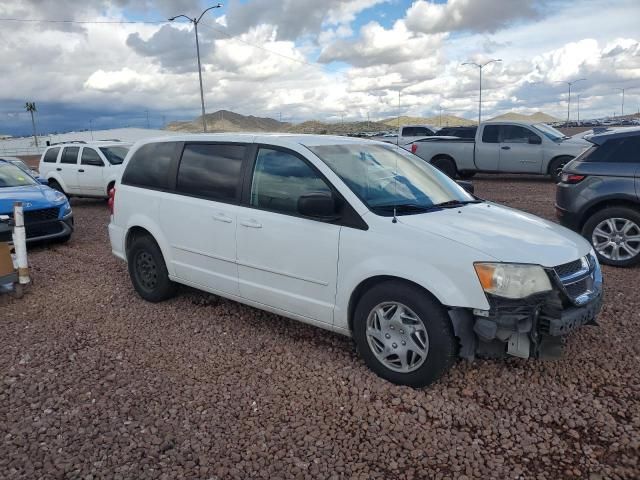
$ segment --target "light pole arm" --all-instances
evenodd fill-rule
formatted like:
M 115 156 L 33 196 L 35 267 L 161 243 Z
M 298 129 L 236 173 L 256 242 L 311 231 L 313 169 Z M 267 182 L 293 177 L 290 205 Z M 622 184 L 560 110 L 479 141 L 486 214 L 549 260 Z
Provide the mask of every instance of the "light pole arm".
M 182 14 L 175 16 L 168 19 L 169 21 L 173 21 L 177 19 L 178 18 L 183 17 L 191 22 L 194 22 L 195 19 L 193 19 L 183 14 Z
M 201 14 L 197 19 L 198 20 L 193 19 L 195 23 L 199 23 L 203 16 L 210 10 L 222 7 L 222 4 L 218 3 L 217 5 L 210 7 L 204 10 Z

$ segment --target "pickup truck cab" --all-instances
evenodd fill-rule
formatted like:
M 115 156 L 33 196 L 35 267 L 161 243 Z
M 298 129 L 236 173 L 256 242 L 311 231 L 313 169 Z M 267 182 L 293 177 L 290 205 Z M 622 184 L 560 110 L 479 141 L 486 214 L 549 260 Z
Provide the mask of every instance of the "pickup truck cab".
M 135 145 L 125 160 L 123 175 L 109 195 L 112 212 L 109 233 L 113 254 L 127 262 L 132 285 L 141 297 L 154 303 L 174 296 L 178 282 L 290 318 L 353 337 L 366 365 L 389 381 L 418 387 L 428 384 L 444 373 L 459 355 L 468 359 L 478 355 L 553 358 L 562 350 L 562 338 L 575 328 L 593 322 L 600 308 L 602 279 L 597 259 L 586 239 L 568 229 L 528 214 L 475 198 L 443 173 L 397 146 L 361 139 L 315 135 L 198 134 L 146 140 Z
M 520 173 L 550 175 L 556 182 L 564 165 L 590 146 L 587 142 L 581 139 L 574 139 L 543 123 L 530 124 L 523 122 L 485 122 L 478 129 L 474 139 L 443 137 L 432 137 L 418 140 L 410 145 L 409 150 L 438 168 L 451 177 L 469 177 L 477 172 L 498 173 Z
M 76 196 L 102 198 L 107 198 L 109 189 L 113 187 L 121 169 L 121 165 L 131 145 L 122 142 L 102 141 L 94 142 L 72 142 L 53 145 L 47 148 L 40 159 L 39 168 L 40 176 L 48 181 L 50 187 L 63 193 L 69 197 Z
M 405 125 L 400 127 L 399 136 L 395 135 L 386 135 L 383 137 L 375 137 L 372 139 L 403 146 L 427 137 L 434 136 L 438 128 L 432 125 Z

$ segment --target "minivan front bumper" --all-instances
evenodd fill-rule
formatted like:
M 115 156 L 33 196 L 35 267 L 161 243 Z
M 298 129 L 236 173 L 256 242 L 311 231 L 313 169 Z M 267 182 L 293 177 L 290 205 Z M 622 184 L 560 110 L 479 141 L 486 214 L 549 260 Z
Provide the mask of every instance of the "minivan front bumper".
M 487 358 L 498 358 L 510 355 L 526 358 L 555 359 L 562 355 L 564 337 L 584 325 L 596 325 L 596 320 L 602 305 L 602 275 L 596 259 L 591 254 L 581 259 L 546 271 L 552 281 L 553 291 L 532 295 L 524 299 L 513 300 L 487 295 L 490 306 L 488 311 L 481 311 L 465 309 L 451 309 L 449 313 L 452 320 L 455 334 L 459 337 L 461 345 L 460 356 L 471 360 L 477 356 Z

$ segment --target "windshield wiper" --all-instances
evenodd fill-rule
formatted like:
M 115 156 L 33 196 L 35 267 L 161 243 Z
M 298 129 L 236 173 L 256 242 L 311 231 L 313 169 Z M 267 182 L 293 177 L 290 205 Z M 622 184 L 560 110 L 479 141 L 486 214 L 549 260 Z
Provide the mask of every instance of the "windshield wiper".
M 432 205 L 431 208 L 453 208 L 466 205 L 469 204 L 474 204 L 483 202 L 480 200 L 471 200 L 465 201 L 455 200 L 451 200 L 449 201 L 443 202 L 435 204 Z
M 427 211 L 432 207 L 423 205 L 410 203 L 405 203 L 403 204 L 398 204 L 378 205 L 373 207 L 374 209 L 381 210 L 388 212 L 393 213 L 394 209 L 397 213 L 407 213 L 412 212 L 414 213 Z

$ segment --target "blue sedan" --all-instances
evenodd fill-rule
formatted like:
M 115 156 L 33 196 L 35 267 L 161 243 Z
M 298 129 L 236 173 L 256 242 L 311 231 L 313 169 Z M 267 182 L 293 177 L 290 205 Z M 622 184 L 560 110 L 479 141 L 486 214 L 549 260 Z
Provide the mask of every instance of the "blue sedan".
M 8 161 L 0 160 L 0 215 L 13 216 L 13 208 L 14 202 L 19 201 L 23 202 L 27 242 L 56 240 L 64 242 L 70 238 L 73 231 L 73 216 L 71 207 L 65 195 L 45 185 L 41 184 L 33 177 Z M 0 241 L 10 241 L 9 234 L 0 234 Z

